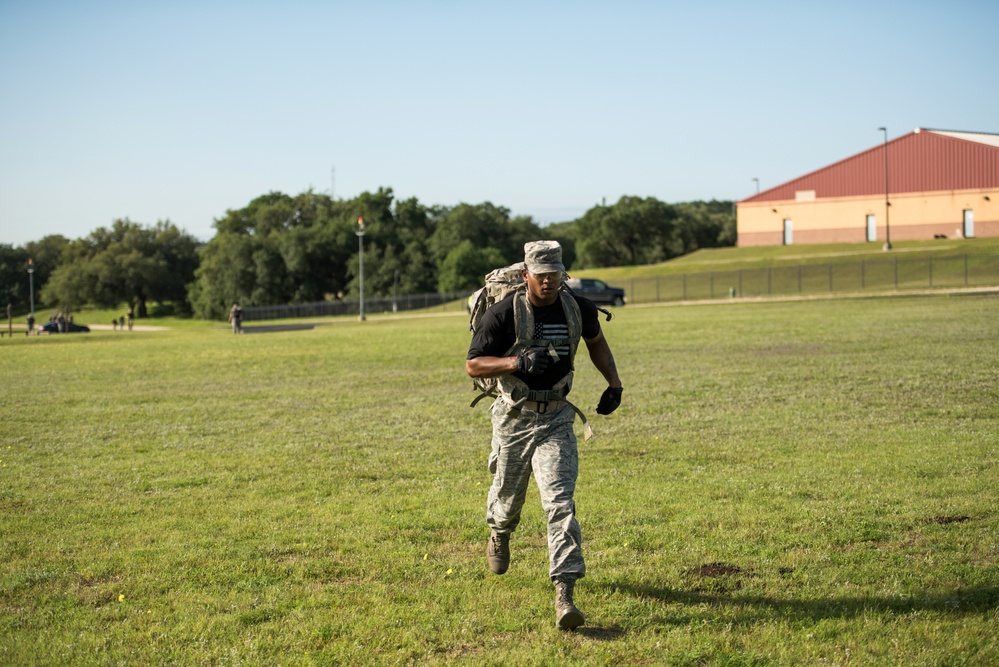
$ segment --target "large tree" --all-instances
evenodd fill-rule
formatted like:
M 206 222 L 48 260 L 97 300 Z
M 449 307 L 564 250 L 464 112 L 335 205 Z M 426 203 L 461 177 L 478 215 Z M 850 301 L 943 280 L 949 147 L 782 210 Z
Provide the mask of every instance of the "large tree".
M 438 287 L 444 291 L 482 286 L 483 275 L 489 270 L 523 260 L 523 246 L 527 241 L 540 239 L 543 233 L 530 217 L 511 217 L 508 209 L 487 202 L 477 205 L 461 204 L 456 207 L 442 211 L 429 244 L 430 251 L 440 271 Z
M 8 244 L 0 244 L 0 307 L 5 308 L 8 303 L 14 312 L 27 311 L 29 300 L 29 277 L 27 273 L 28 260 L 29 256 L 23 248 L 17 248 Z
M 87 304 L 111 309 L 124 302 L 136 304 L 138 317 L 146 317 L 148 301 L 185 304 L 186 286 L 193 278 L 196 266 L 198 241 L 167 221 L 161 221 L 148 228 L 126 219 L 115 220 L 110 228 L 98 228 L 87 237 L 68 244 L 43 291 L 43 298 L 48 302 L 78 307 Z
M 69 242 L 61 235 L 49 235 L 39 241 L 31 242 L 22 247 L 17 247 L 7 244 L 0 244 L 0 303 L 0 308 L 10 303 L 14 312 L 29 312 L 32 301 L 36 307 L 43 302 L 41 294 L 42 288 L 49 280 L 54 269 L 59 265 L 62 254 Z M 32 273 L 28 274 L 29 260 Z
M 312 243 L 311 232 L 320 204 L 311 200 L 311 193 L 307 193 L 298 201 L 282 193 L 272 192 L 252 200 L 244 209 L 227 211 L 225 216 L 215 221 L 216 235 L 205 245 L 200 254 L 200 264 L 187 294 L 196 315 L 207 318 L 222 317 L 232 304 L 277 303 L 291 301 L 295 294 L 295 274 L 305 272 Z
M 352 200 L 342 201 L 308 191 L 295 197 L 274 191 L 254 200 L 244 209 L 227 211 L 226 216 L 216 221 L 217 234 L 203 249 L 195 283 L 191 285 L 189 296 L 196 315 L 207 318 L 222 317 L 232 304 L 257 305 L 310 302 L 334 298 L 355 288 L 358 259 L 357 219 L 363 217 L 365 224 L 366 291 L 385 293 L 392 288 L 395 277 L 396 234 L 392 211 L 393 196 L 391 189 L 380 189 L 374 193 L 365 193 Z
M 577 252 L 576 267 L 583 268 L 647 264 L 664 261 L 669 258 L 668 245 L 676 216 L 675 208 L 655 199 L 625 196 L 612 206 L 600 206 L 590 209 L 576 225 Z
M 479 289 L 483 284 L 483 277 L 494 269 L 509 264 L 496 248 L 488 247 L 483 248 L 477 247 L 467 239 L 460 242 L 444 259 L 440 268 L 438 284 L 438 292 L 454 292 Z
M 248 295 L 252 293 L 255 280 L 252 257 L 252 238 L 248 235 L 243 234 L 219 232 L 203 249 L 200 256 L 200 263 L 195 272 L 195 280 L 191 284 L 188 291 L 188 298 L 195 315 L 207 319 L 223 317 L 233 303 L 245 302 Z
M 732 202 L 712 200 L 708 202 L 698 201 L 675 204 L 677 215 L 670 245 L 671 256 L 679 256 L 701 248 L 728 246 L 734 245 L 736 240 L 736 219 Z
M 398 260 L 399 278 L 398 291 L 402 294 L 413 294 L 433 291 L 436 287 L 438 270 L 429 248 L 429 241 L 435 228 L 436 219 L 431 211 L 424 207 L 414 197 L 395 203 L 395 223 L 398 231 L 396 253 Z
M 732 211 L 732 202 L 719 201 L 667 204 L 655 199 L 626 196 L 611 206 L 598 206 L 591 209 L 578 221 L 560 224 L 556 230 L 571 237 L 576 245 L 576 268 L 584 268 L 649 264 L 665 261 L 701 248 L 733 245 L 735 241 L 735 217 Z
M 494 268 L 522 260 L 524 242 L 548 237 L 562 242 L 565 265 L 576 268 L 657 262 L 696 248 L 718 243 L 720 214 L 714 202 L 691 207 L 664 204 L 652 198 L 624 197 L 614 206 L 593 208 L 582 219 L 542 229 L 529 217 L 512 217 L 509 210 L 491 203 L 461 204 L 454 207 L 424 207 L 414 198 L 396 202 L 391 188 L 380 188 L 348 200 L 337 200 L 309 191 L 293 197 L 275 191 L 257 198 L 243 209 L 229 211 L 215 223 L 217 234 L 201 252 L 201 264 L 188 295 L 197 315 L 210 318 L 223 316 L 232 304 L 255 305 L 317 301 L 343 295 L 355 298 L 359 291 L 358 218 L 365 220 L 364 249 L 365 295 L 372 296 L 472 289 L 481 285 L 484 274 Z

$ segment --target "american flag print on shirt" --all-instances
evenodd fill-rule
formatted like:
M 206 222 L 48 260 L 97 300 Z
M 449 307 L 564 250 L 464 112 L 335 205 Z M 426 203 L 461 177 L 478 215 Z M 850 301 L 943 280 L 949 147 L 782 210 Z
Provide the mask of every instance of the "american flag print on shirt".
M 534 335 L 536 339 L 551 340 L 564 340 L 568 338 L 569 333 L 567 324 L 563 323 L 551 324 L 536 322 Z M 569 354 L 569 347 L 566 343 L 554 346 L 556 351 L 560 357 L 567 357 Z

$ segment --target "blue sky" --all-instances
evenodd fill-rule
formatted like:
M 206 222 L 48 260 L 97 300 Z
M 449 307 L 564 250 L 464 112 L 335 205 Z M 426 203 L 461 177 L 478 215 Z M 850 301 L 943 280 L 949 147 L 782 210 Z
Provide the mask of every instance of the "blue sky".
M 295 195 L 309 188 L 347 199 L 382 186 L 428 205 L 491 202 L 543 222 L 576 218 L 595 204 L 630 194 L 670 202 L 743 198 L 755 192 L 754 176 L 765 189 L 881 143 L 880 125 L 894 138 L 920 127 L 999 133 L 999 4 L 993 0 L 886 2 L 606 2 L 282 1 L 61 2 L 0 0 L 0 243 L 19 245 L 54 233 L 77 239 L 122 217 L 147 225 L 167 219 L 200 239 L 211 238 L 213 220 L 271 190 Z

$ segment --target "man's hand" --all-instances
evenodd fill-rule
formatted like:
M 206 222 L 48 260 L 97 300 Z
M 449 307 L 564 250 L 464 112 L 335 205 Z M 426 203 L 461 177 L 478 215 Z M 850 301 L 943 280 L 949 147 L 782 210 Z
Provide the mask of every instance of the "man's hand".
M 546 348 L 531 348 L 520 353 L 517 358 L 517 368 L 518 372 L 526 373 L 535 375 L 543 373 L 548 367 L 550 359 Z
M 597 414 L 606 415 L 611 414 L 620 406 L 623 388 L 621 387 L 609 387 L 603 392 L 596 410 Z

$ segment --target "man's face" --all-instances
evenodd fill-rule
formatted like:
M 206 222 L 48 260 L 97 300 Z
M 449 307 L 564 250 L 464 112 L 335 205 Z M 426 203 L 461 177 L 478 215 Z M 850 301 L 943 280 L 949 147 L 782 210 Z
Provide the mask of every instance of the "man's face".
M 555 302 L 558 297 L 558 290 L 560 286 L 562 274 L 559 272 L 533 274 L 524 269 L 523 276 L 528 287 L 528 294 L 531 302 L 535 305 L 550 305 Z

